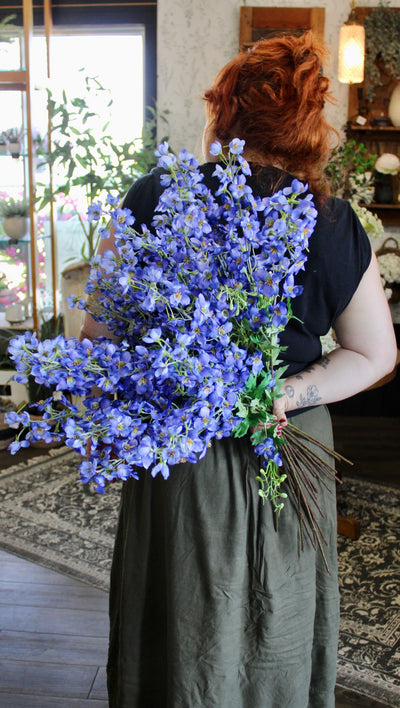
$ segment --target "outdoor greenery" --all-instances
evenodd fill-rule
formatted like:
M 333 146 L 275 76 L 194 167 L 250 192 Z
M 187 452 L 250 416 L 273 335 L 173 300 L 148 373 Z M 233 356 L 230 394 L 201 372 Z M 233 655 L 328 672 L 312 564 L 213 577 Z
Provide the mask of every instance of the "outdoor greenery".
M 97 224 L 87 221 L 85 214 L 88 206 L 108 193 L 122 197 L 137 178 L 146 173 L 157 163 L 153 153 L 156 147 L 156 121 L 167 123 L 166 113 L 157 116 L 155 109 L 147 108 L 147 117 L 141 138 L 133 142 L 117 144 L 109 133 L 108 121 L 99 128 L 100 116 L 91 109 L 91 98 L 94 93 L 103 95 L 107 110 L 112 106 L 112 100 L 108 91 L 94 77 L 85 77 L 86 91 L 85 95 L 70 99 L 63 90 L 61 101 L 56 101 L 51 90 L 47 89 L 47 99 L 51 125 L 50 151 L 44 141 L 37 144 L 36 151 L 39 167 L 46 165 L 51 166 L 54 177 L 54 185 L 39 185 L 38 193 L 39 209 L 43 209 L 59 195 L 69 196 L 78 194 L 85 197 L 85 208 L 77 212 L 85 237 L 81 255 L 83 259 L 89 260 L 95 252 L 98 241 Z

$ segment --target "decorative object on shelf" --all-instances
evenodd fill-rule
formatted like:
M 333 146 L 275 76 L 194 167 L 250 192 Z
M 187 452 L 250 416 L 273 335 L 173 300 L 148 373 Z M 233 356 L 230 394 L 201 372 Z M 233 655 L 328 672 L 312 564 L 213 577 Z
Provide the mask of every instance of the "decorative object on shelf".
M 399 173 L 400 167 L 400 161 L 396 154 L 390 153 L 384 153 L 377 158 L 374 166 L 375 172 L 375 198 L 378 204 L 388 204 L 392 203 L 394 198 L 393 191 L 393 177 Z
M 376 182 L 375 193 L 375 199 L 378 204 L 389 204 L 393 203 L 393 197 L 394 199 L 392 182 L 391 178 L 386 177 Z
M 364 77 L 365 37 L 365 31 L 363 25 L 358 22 L 355 15 L 355 10 L 356 4 L 355 0 L 351 0 L 351 9 L 347 22 L 340 28 L 339 41 L 338 74 L 338 78 L 340 82 L 350 84 L 363 82 Z
M 393 91 L 390 100 L 388 108 L 388 115 L 393 126 L 400 127 L 400 84 L 398 84 Z
M 2 223 L 3 229 L 7 237 L 13 241 L 17 241 L 25 236 L 29 230 L 29 206 L 25 199 L 21 199 L 19 200 L 12 197 L 0 201 L 0 215 L 3 219 Z
M 377 127 L 385 127 L 389 126 L 390 122 L 389 117 L 385 115 L 383 111 L 379 114 L 374 116 L 372 120 L 372 124 Z
M 330 182 L 332 194 L 344 198 L 351 199 L 358 195 L 358 200 L 367 203 L 372 200 L 374 189 L 374 184 L 372 170 L 375 164 L 376 155 L 371 155 L 363 143 L 358 143 L 353 138 L 342 143 L 332 151 L 331 156 L 326 168 L 326 174 Z
M 23 322 L 26 318 L 26 311 L 24 303 L 20 302 L 16 302 L 7 306 L 5 309 L 5 317 L 7 321 L 11 324 Z
M 380 2 L 378 7 L 374 8 L 371 13 L 367 15 L 364 22 L 366 41 L 365 72 L 366 96 L 367 100 L 372 103 L 375 97 L 376 88 L 383 85 L 382 75 L 387 75 L 390 83 L 393 78 L 400 80 L 400 56 L 399 47 L 400 25 L 400 12 L 390 8 L 388 2 Z
M 21 151 L 21 142 L 23 134 L 22 130 L 15 128 L 5 131 L 6 138 L 8 143 L 8 150 L 12 157 L 16 159 L 20 157 Z

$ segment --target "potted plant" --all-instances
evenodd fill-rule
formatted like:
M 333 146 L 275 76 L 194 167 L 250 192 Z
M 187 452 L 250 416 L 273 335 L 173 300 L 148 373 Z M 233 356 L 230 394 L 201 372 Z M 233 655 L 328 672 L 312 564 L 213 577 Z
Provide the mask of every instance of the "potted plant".
M 364 203 L 371 203 L 374 193 L 373 169 L 377 155 L 371 155 L 363 143 L 357 143 L 353 138 L 345 141 L 332 151 L 331 156 L 326 168 L 326 174 L 331 186 L 332 193 L 346 199 L 355 199 Z
M 96 222 L 85 219 L 89 205 L 111 193 L 122 198 L 135 179 L 149 171 L 156 163 L 154 152 L 156 145 L 156 111 L 148 109 L 149 119 L 146 123 L 140 140 L 117 145 L 108 131 L 108 123 L 91 109 L 93 92 L 101 92 L 108 100 L 105 110 L 110 107 L 109 95 L 97 80 L 86 76 L 86 94 L 72 99 L 63 91 L 61 101 L 57 102 L 51 90 L 47 88 L 48 108 L 51 125 L 51 151 L 44 143 L 37 146 L 38 167 L 45 165 L 52 168 L 55 186 L 38 184 L 38 209 L 42 210 L 61 196 L 65 203 L 74 204 L 75 200 L 80 202 L 80 207 L 75 210 L 75 223 L 78 219 L 83 237 L 80 256 L 66 266 L 61 274 L 62 303 L 66 336 L 75 336 L 80 325 L 81 313 L 65 304 L 71 293 L 84 298 L 84 290 L 89 272 L 88 263 L 96 251 L 99 236 Z M 57 233 L 60 252 L 62 247 L 62 224 Z
M 16 128 L 12 128 L 6 131 L 5 130 L 6 137 L 8 144 L 8 149 L 12 157 L 17 159 L 21 153 L 21 141 L 23 133 L 22 130 Z
M 22 238 L 28 233 L 29 227 L 29 205 L 25 199 L 16 199 L 12 197 L 10 197 L 0 200 L 0 215 L 2 218 L 2 223 L 3 229 L 7 237 L 14 241 L 16 241 Z
M 390 153 L 384 153 L 377 158 L 374 166 L 375 172 L 375 182 L 376 186 L 375 197 L 377 203 L 388 204 L 393 202 L 393 177 L 399 173 L 400 169 L 400 161 L 396 154 Z
M 21 31 L 21 27 L 17 26 L 12 23 L 12 20 L 16 18 L 16 15 L 12 14 L 14 15 L 9 15 L 0 21 L 0 43 L 11 43 L 14 39 L 16 34 L 19 34 Z
M 383 85 L 383 76 L 388 75 L 390 83 L 393 79 L 400 80 L 400 56 L 399 47 L 400 25 L 400 11 L 390 8 L 388 2 L 380 2 L 378 7 L 374 8 L 364 21 L 366 43 L 365 66 L 365 75 L 366 97 L 369 102 L 374 102 L 376 88 Z

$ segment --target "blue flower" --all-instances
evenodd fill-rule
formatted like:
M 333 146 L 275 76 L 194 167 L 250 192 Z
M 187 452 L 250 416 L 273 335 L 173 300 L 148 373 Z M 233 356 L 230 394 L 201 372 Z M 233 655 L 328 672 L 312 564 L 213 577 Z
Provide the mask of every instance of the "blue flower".
M 89 206 L 87 210 L 87 217 L 89 222 L 97 221 L 101 218 L 102 214 L 102 203 L 99 199 L 97 202 L 94 202 L 90 205 Z
M 210 154 L 214 156 L 219 156 L 222 152 L 222 146 L 220 142 L 216 140 L 211 145 L 209 149 Z
M 230 151 L 232 155 L 237 155 L 242 154 L 244 149 L 245 143 L 245 141 L 237 138 L 234 138 L 234 139 L 230 141 L 229 146 Z
M 61 393 L 59 408 L 51 397 L 41 404 L 42 422 L 30 421 L 28 414 L 9 414 L 12 424 L 23 429 L 25 440 L 13 444 L 12 451 L 39 439 L 51 441 L 64 435 L 65 443 L 84 457 L 90 440 L 90 458 L 81 462 L 80 471 L 82 482 L 92 481 L 101 494 L 109 480 L 137 477 L 140 467 L 167 478 L 172 467 L 184 459 L 194 463 L 203 456 L 212 440 L 235 434 L 254 409 L 268 412 L 282 373 L 271 366 L 279 349 L 279 335 L 290 317 L 289 300 L 302 292 L 294 278 L 306 261 L 308 242 L 318 216 L 306 185 L 296 181 L 267 198 L 254 196 L 246 178 L 252 171 L 243 154 L 245 142 L 236 138 L 230 142 L 229 152 L 216 140 L 209 149 L 219 160 L 213 173 L 220 186 L 212 193 L 204 183 L 197 161 L 184 149 L 176 157 L 164 141 L 155 152 L 163 169 L 160 181 L 162 189 L 151 227 L 137 225 L 129 210 L 118 206 L 118 198 L 109 195 L 103 215 L 115 228 L 115 250 L 93 256 L 86 292 L 94 296 L 87 301 L 72 295 L 70 305 L 87 311 L 119 339 L 118 345 L 106 338 L 79 341 L 60 336 L 41 342 L 30 332 L 11 340 L 9 351 L 16 367 L 16 379 L 26 382 L 29 376 Z M 274 443 L 264 442 L 258 452 L 270 467 L 282 464 L 274 435 L 267 435 Z M 98 220 L 104 209 L 98 201 L 89 209 L 90 220 Z M 78 408 L 63 392 L 84 397 L 84 404 Z M 109 231 L 99 224 L 99 233 L 109 237 Z

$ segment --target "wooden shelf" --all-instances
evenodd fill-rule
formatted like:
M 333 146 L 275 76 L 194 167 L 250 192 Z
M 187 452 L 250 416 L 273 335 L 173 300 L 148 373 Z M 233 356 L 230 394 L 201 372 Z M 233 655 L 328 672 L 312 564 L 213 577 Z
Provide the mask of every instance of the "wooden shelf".
M 375 203 L 371 203 L 367 205 L 361 204 L 370 211 L 377 214 L 384 224 L 394 226 L 398 226 L 400 223 L 400 203 L 398 204 L 393 203 L 387 204 Z
M 0 71 L 0 90 L 12 90 L 27 91 L 27 74 L 26 70 L 18 70 L 6 71 L 2 70 L 4 71 Z
M 400 137 L 400 127 L 390 126 L 382 126 L 368 125 L 362 126 L 352 123 L 348 123 L 347 129 L 352 132 L 365 133 L 370 138 L 376 133 L 379 138 L 386 137 L 388 138 L 393 137 Z

